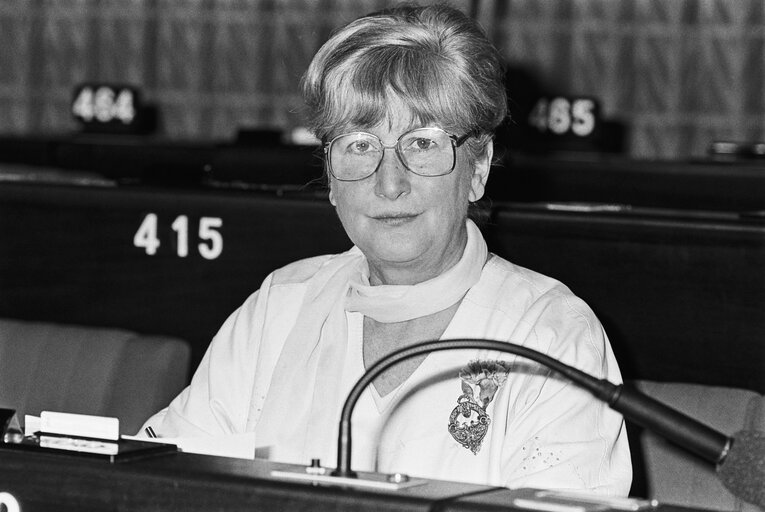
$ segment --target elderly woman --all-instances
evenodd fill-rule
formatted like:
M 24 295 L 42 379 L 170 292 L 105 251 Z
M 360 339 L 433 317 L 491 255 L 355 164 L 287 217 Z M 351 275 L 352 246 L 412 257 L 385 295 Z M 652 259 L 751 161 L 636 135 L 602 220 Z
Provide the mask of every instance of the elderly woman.
M 373 362 L 396 349 L 422 341 L 466 337 L 505 340 L 541 351 L 598 377 L 620 381 L 619 370 L 601 325 L 587 306 L 560 283 L 490 254 L 479 230 L 467 217 L 468 205 L 482 197 L 492 161 L 492 133 L 507 115 L 501 58 L 472 20 L 450 7 L 399 8 L 363 17 L 335 33 L 316 55 L 302 82 L 314 132 L 324 143 L 325 165 L 329 181 L 329 198 L 355 247 L 344 253 L 299 261 L 273 272 L 226 322 L 213 340 L 189 387 L 147 423 L 160 436 L 206 436 L 213 445 L 217 436 L 252 434 L 255 446 L 266 447 L 272 460 L 304 464 L 315 458 L 334 461 L 340 407 L 353 384 Z M 354 412 L 353 468 L 494 485 L 578 489 L 617 495 L 627 493 L 632 476 L 622 418 L 581 390 L 536 365 L 504 354 L 462 350 L 431 353 L 388 369 L 362 396 Z M 460 413 L 465 409 L 473 424 Z

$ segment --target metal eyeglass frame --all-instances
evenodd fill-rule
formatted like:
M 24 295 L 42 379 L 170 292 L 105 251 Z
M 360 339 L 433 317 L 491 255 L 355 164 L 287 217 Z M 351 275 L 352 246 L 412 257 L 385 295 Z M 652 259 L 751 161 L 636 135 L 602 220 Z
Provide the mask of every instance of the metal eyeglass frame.
M 419 127 L 408 131 L 400 135 L 393 145 L 385 145 L 379 137 L 371 133 L 362 131 L 358 131 L 343 133 L 336 136 L 329 141 L 324 143 L 323 147 L 326 164 L 330 174 L 337 180 L 350 182 L 363 180 L 374 174 L 378 169 L 384 157 L 384 151 L 387 149 L 394 149 L 399 160 L 406 169 L 414 174 L 425 177 L 436 177 L 448 175 L 453 171 L 456 165 L 456 148 L 460 147 L 469 137 L 477 135 L 475 130 L 469 132 L 460 137 L 455 136 L 444 130 L 438 127 Z M 432 174 L 428 175 L 419 173 L 410 168 L 401 154 L 399 147 L 399 143 L 403 137 L 415 131 L 423 129 L 432 129 L 440 131 L 447 135 L 451 142 L 453 156 L 451 168 L 446 172 L 439 174 Z M 340 138 L 349 135 L 368 135 L 378 140 L 382 149 L 380 159 L 373 171 L 363 177 L 352 179 L 340 178 L 334 174 L 331 163 L 330 152 L 333 143 Z

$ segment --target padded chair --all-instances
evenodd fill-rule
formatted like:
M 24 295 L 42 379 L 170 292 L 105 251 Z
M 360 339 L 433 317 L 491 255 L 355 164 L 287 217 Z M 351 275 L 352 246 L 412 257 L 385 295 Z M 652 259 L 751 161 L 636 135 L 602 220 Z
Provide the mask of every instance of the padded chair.
M 119 329 L 100 328 L 0 319 L 0 407 L 15 409 L 22 424 L 25 414 L 39 415 L 42 410 L 116 417 L 120 419 L 120 433 L 135 434 L 148 417 L 168 404 L 188 383 L 191 349 L 186 342 L 174 337 L 142 335 Z
M 634 473 L 633 494 L 656 499 L 663 503 L 674 504 L 696 508 L 748 512 L 762 512 L 759 508 L 735 498 L 720 482 L 711 464 L 680 448 L 651 432 L 631 429 Z M 743 430 L 754 430 L 765 431 L 765 397 L 755 391 L 695 384 L 636 381 L 635 387 L 654 398 L 727 435 L 731 435 Z

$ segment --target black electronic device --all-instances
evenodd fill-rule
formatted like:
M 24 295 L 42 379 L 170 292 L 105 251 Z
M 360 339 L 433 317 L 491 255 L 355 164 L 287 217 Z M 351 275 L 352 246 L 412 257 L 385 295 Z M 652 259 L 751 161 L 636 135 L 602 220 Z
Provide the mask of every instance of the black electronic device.
M 0 408 L 0 443 L 15 441 L 23 436 L 19 421 L 15 409 Z
M 178 451 L 177 445 L 162 442 L 120 437 L 118 431 L 118 419 L 112 418 L 42 411 L 41 431 L 27 423 L 22 429 L 16 411 L 12 409 L 0 408 L 0 450 L 13 450 L 61 455 L 78 456 L 105 460 L 114 463 L 164 454 L 174 453 Z M 113 435 L 104 433 L 104 421 L 114 426 Z M 49 431 L 42 431 L 50 426 Z M 31 421 L 28 415 L 26 421 Z
M 37 433 L 32 435 L 23 437 L 12 442 L 0 442 L 0 450 L 12 450 L 51 454 L 54 455 L 84 457 L 94 459 L 100 459 L 112 463 L 130 461 L 143 458 L 174 453 L 178 452 L 178 447 L 172 444 L 132 439 L 122 439 L 111 441 L 41 433 Z

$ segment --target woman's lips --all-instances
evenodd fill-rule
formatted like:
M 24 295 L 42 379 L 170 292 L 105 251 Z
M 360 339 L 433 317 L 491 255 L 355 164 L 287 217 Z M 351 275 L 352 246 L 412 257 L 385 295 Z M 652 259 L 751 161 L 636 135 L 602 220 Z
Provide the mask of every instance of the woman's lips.
M 371 217 L 376 220 L 386 225 L 393 226 L 397 226 L 405 224 L 415 219 L 419 214 L 413 213 L 392 213 L 388 214 L 382 214 L 372 215 Z

